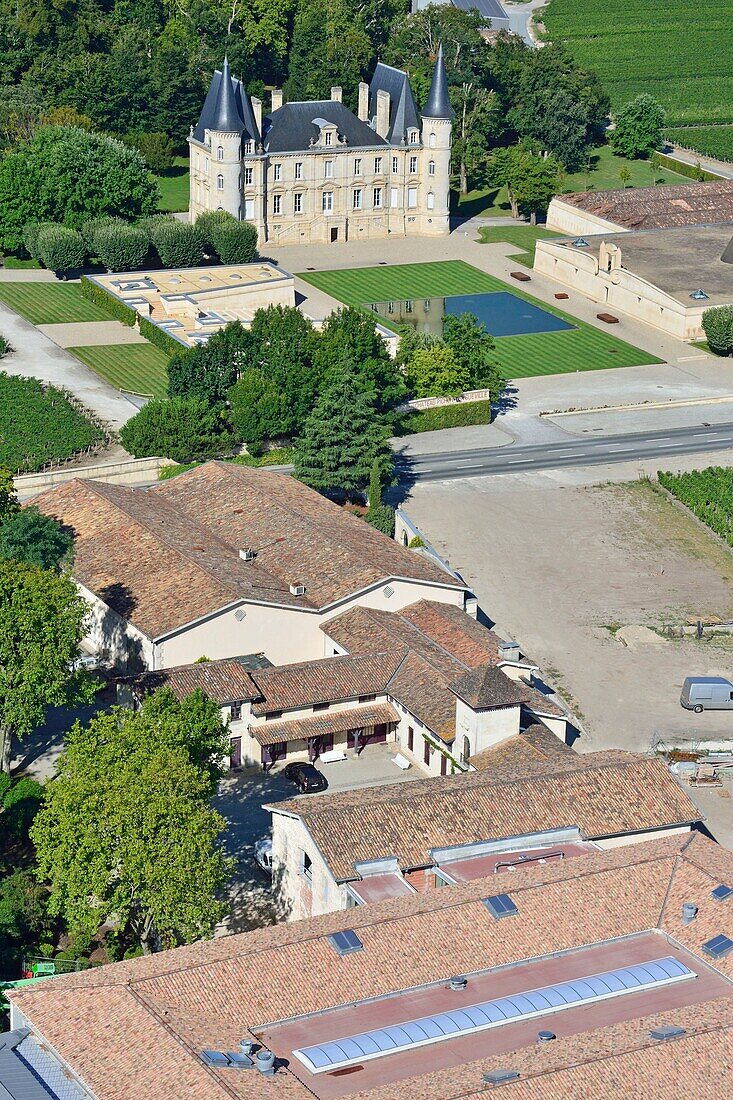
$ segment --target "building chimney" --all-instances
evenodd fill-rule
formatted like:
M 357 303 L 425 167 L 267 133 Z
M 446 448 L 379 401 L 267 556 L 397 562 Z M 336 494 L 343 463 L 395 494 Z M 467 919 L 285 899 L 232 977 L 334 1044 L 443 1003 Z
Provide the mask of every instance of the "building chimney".
M 381 138 L 386 138 L 389 130 L 390 102 L 390 96 L 388 92 L 380 89 L 377 93 L 376 124 L 376 132 Z
M 360 82 L 358 90 L 358 118 L 362 121 L 369 122 L 369 86 L 364 82 Z
M 331 95 L 330 97 L 332 101 L 342 103 L 342 87 L 338 86 L 331 86 Z
M 283 94 L 282 89 L 273 89 L 271 95 L 271 108 L 272 112 L 278 110 L 283 104 Z
M 258 132 L 261 136 L 262 132 L 262 100 L 256 97 L 251 97 L 251 102 L 254 118 L 257 126 Z

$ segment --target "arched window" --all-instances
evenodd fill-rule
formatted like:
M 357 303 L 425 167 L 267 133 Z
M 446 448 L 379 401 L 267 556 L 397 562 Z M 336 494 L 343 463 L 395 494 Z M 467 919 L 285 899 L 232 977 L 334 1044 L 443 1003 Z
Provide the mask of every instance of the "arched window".
M 224 190 L 224 176 L 220 173 L 217 178 L 217 190 Z
M 429 148 L 436 148 L 436 136 L 434 132 L 429 135 Z
M 427 208 L 430 210 L 434 209 L 434 194 L 430 191 L 427 196 Z
M 428 166 L 428 173 L 431 177 L 435 175 L 435 162 L 432 160 L 430 160 Z
M 222 146 L 217 147 L 217 159 L 221 161 L 222 160 L 224 159 L 224 150 Z

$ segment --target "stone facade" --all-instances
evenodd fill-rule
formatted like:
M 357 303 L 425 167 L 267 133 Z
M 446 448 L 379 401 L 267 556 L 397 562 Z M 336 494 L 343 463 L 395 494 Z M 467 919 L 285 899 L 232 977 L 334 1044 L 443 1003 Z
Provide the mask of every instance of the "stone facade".
M 449 194 L 452 118 L 441 48 L 436 63 L 430 95 L 421 113 L 417 109 L 406 73 L 379 63 L 370 85 L 360 84 L 357 115 L 343 105 L 341 88 L 331 88 L 331 100 L 283 104 L 281 91 L 273 91 L 270 114 L 263 118 L 261 101 L 248 98 L 240 81 L 231 77 L 227 61 L 214 76 L 199 122 L 190 134 L 190 218 L 204 211 L 222 209 L 257 226 L 260 243 L 286 244 L 339 242 L 395 236 L 440 236 L 449 233 Z

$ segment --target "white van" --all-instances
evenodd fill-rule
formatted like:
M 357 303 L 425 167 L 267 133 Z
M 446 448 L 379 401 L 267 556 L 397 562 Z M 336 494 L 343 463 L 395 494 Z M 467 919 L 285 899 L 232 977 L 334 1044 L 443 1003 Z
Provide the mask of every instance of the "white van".
M 265 836 L 256 842 L 254 849 L 254 859 L 258 866 L 267 874 L 271 876 L 273 871 L 272 848 L 272 840 L 271 836 Z
M 733 709 L 733 683 L 723 677 L 687 677 L 684 681 L 680 701 L 683 708 L 699 713 L 705 710 Z

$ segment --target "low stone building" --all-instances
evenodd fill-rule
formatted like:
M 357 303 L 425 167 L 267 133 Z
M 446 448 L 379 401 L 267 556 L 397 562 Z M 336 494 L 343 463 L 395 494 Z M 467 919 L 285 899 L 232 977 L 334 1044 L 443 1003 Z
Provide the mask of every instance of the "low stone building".
M 644 229 L 685 228 L 733 221 L 733 180 L 722 179 L 713 181 L 557 195 L 551 200 L 547 216 L 547 228 L 574 236 L 604 233 L 625 232 Z

